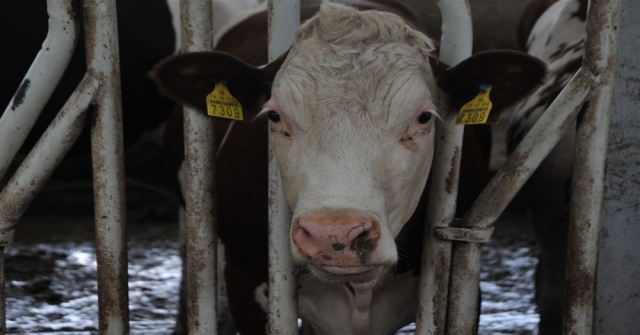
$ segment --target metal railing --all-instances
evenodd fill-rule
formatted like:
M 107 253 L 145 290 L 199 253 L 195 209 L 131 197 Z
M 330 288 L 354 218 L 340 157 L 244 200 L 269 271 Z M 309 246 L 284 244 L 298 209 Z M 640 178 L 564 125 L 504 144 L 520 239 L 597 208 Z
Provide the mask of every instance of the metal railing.
M 125 227 L 124 175 L 119 59 L 115 0 L 84 0 L 84 4 L 87 71 L 83 80 L 0 194 L 0 228 L 3 247 L 13 242 L 13 228 L 20 217 L 79 135 L 87 117 L 92 117 L 91 137 L 94 184 L 96 235 L 96 250 L 98 262 L 98 296 L 100 312 L 99 319 L 100 334 L 129 334 L 127 266 Z M 9 149 L 1 148 L 0 166 L 3 174 L 11 162 L 68 64 L 77 36 L 79 16 L 72 0 L 62 1 L 48 0 L 50 31 L 41 50 L 23 82 L 24 102 L 13 101 L 0 120 L 2 146 L 8 145 Z M 2 332 L 6 333 L 6 314 L 2 310 Z M 24 109 L 29 116 L 25 118 L 15 113 L 18 108 Z
M 435 153 L 428 216 L 431 226 L 426 230 L 419 306 L 417 334 L 471 334 L 476 331 L 480 246 L 490 236 L 493 223 L 558 140 L 576 115 L 585 98 L 590 104 L 579 122 L 572 198 L 571 231 L 579 235 L 571 236 L 569 253 L 573 260 L 568 271 L 569 282 L 585 282 L 585 278 L 594 279 L 597 236 L 602 198 L 602 182 L 617 35 L 613 27 L 620 9 L 620 0 L 600 0 L 593 4 L 588 17 L 588 30 L 583 67 L 521 143 L 463 219 L 468 238 L 461 238 L 449 228 L 454 219 L 462 127 L 451 126 L 438 130 L 439 143 Z M 96 231 L 99 286 L 100 334 L 129 334 L 126 249 L 122 129 L 115 5 L 115 0 L 84 0 L 88 70 L 84 78 L 51 125 L 0 194 L 0 243 L 2 249 L 13 241 L 13 228 L 28 205 L 79 135 L 87 117 L 95 118 L 92 129 Z M 190 334 L 213 334 L 217 332 L 215 193 L 214 134 L 212 119 L 186 108 L 184 113 L 187 166 L 187 242 L 188 321 Z M 50 32 L 32 67 L 23 81 L 24 103 L 11 103 L 0 120 L 0 177 L 4 174 L 54 88 L 68 62 L 77 37 L 78 21 L 71 1 L 48 0 Z M 296 279 L 289 249 L 288 211 L 274 156 L 270 152 L 269 207 L 270 235 L 270 269 L 269 327 L 271 334 L 294 334 L 297 330 Z M 439 0 L 443 16 L 442 61 L 453 66 L 471 54 L 471 22 L 468 0 Z M 181 0 L 183 52 L 212 49 L 210 0 Z M 269 59 L 275 59 L 289 47 L 293 30 L 299 23 L 299 1 L 270 0 L 268 5 L 269 25 Z M 565 330 L 567 334 L 591 334 L 593 292 L 594 282 L 590 281 L 576 290 L 568 285 Z M 6 332 L 3 288 L 1 322 L 2 334 Z

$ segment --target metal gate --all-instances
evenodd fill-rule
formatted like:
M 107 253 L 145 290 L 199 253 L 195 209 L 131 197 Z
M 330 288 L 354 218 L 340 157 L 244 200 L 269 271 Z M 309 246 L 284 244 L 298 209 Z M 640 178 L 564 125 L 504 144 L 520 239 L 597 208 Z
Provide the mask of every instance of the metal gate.
M 585 98 L 592 103 L 578 123 L 577 151 L 590 153 L 577 156 L 573 185 L 571 230 L 575 233 L 569 251 L 577 262 L 570 264 L 568 280 L 582 283 L 580 291 L 568 291 L 565 334 L 592 334 L 595 269 L 611 98 L 617 46 L 618 16 L 621 0 L 593 0 L 588 18 L 588 35 L 583 66 L 501 169 L 457 227 L 453 228 L 462 128 L 453 126 L 438 130 L 439 142 L 435 153 L 428 216 L 432 226 L 426 229 L 423 272 L 416 334 L 474 334 L 477 314 L 480 244 L 490 239 L 495 221 L 575 117 Z M 13 241 L 13 228 L 26 208 L 78 136 L 87 116 L 97 120 L 92 127 L 92 141 L 96 208 L 95 212 L 99 286 L 100 334 L 128 334 L 127 262 L 124 227 L 124 180 L 118 59 L 115 6 L 114 0 L 84 0 L 85 7 L 88 70 L 83 80 L 44 135 L 0 194 L 0 250 Z M 187 162 L 187 248 L 188 318 L 190 334 L 216 334 L 216 243 L 213 126 L 211 119 L 188 109 L 185 113 L 185 135 Z M 76 40 L 79 24 L 73 10 L 73 0 L 48 0 L 50 23 L 49 35 L 24 81 L 24 102 L 17 107 L 20 113 L 7 109 L 0 121 L 0 178 L 4 173 L 63 72 L 48 70 L 65 68 Z M 274 266 L 270 269 L 269 326 L 271 334 L 293 334 L 297 333 L 296 283 L 288 243 L 287 207 L 272 152 L 270 156 L 269 260 Z M 471 55 L 471 21 L 468 0 L 438 0 L 444 21 L 440 60 L 453 66 Z M 212 49 L 211 0 L 181 0 L 183 52 Z M 269 59 L 274 59 L 288 48 L 294 28 L 299 24 L 299 0 L 270 0 L 269 5 Z M 4 293 L 2 289 L 1 328 L 5 334 Z M 64 36 L 63 42 L 51 43 L 50 38 L 56 34 Z M 95 113 L 88 115 L 88 105 L 95 106 Z

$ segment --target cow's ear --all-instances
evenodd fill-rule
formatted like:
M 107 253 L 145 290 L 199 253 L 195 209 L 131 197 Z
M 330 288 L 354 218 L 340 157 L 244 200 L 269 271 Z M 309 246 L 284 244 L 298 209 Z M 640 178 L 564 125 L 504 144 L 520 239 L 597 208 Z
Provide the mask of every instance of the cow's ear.
M 438 86 L 450 95 L 451 109 L 455 111 L 478 95 L 482 86 L 491 85 L 490 99 L 493 104 L 492 113 L 498 113 L 516 102 L 532 93 L 534 89 L 540 86 L 544 80 L 546 73 L 546 65 L 540 60 L 522 52 L 502 50 L 497 50 L 478 53 L 458 64 L 442 72 L 438 78 Z
M 217 83 L 226 83 L 230 93 L 246 108 L 254 106 L 270 85 L 266 84 L 262 70 L 247 64 L 229 54 L 221 52 L 193 52 L 174 56 L 166 59 L 155 66 L 152 74 L 161 92 L 181 104 L 191 106 L 206 112 L 206 96 L 212 92 Z

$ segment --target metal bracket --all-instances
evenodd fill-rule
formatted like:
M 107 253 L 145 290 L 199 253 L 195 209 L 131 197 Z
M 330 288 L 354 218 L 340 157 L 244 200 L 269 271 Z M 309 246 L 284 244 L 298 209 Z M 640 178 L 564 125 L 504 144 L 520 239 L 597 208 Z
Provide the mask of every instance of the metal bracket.
M 455 227 L 460 226 L 463 221 L 462 219 L 454 219 L 454 226 L 448 227 L 435 227 L 435 235 L 442 240 L 448 240 L 480 243 L 481 242 L 489 242 L 494 231 L 494 226 L 484 228 L 480 227 Z

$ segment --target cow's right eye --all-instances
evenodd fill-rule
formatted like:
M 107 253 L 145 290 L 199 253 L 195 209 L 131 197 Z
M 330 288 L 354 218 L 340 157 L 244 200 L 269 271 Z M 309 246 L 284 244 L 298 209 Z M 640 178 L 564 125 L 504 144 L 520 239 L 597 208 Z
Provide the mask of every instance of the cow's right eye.
M 275 111 L 271 110 L 270 109 L 267 113 L 267 115 L 268 119 L 275 123 L 278 123 L 281 119 L 280 114 Z

